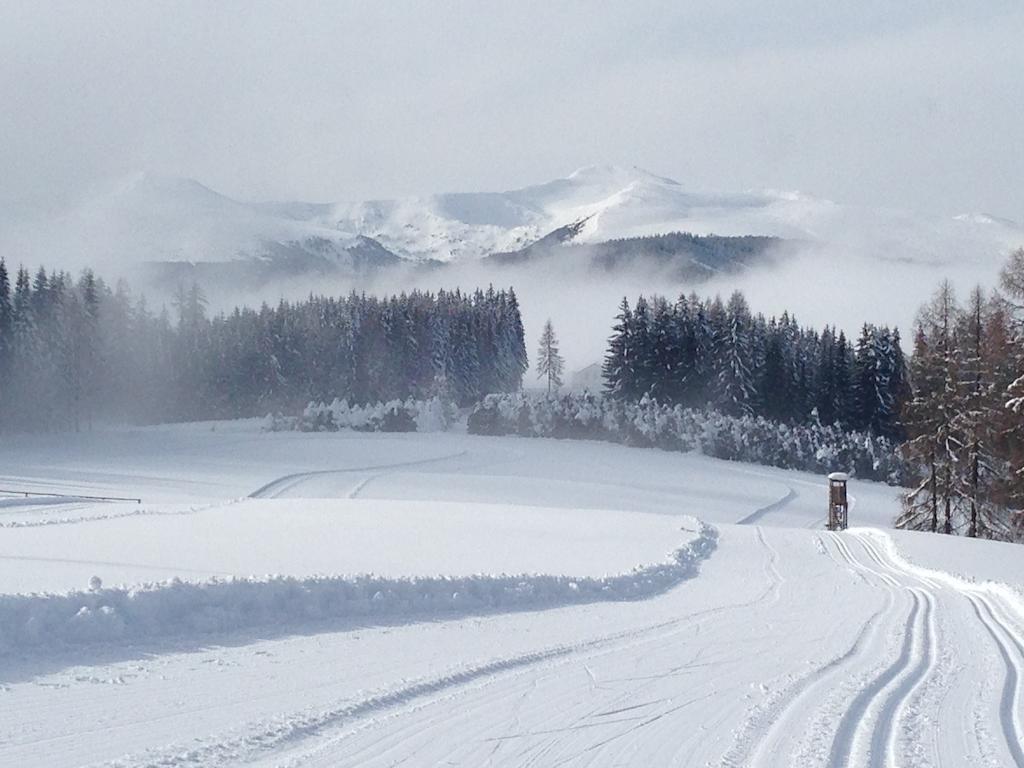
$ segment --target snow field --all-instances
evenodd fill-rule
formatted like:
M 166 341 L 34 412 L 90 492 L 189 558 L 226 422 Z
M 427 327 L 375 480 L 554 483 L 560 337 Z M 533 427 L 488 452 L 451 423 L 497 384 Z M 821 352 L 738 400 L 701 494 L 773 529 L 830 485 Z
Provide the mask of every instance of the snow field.
M 89 508 L 81 524 L 26 525 L 0 531 L 0 593 L 57 592 L 86 588 L 91 577 L 98 576 L 106 586 L 128 586 L 173 578 L 189 581 L 274 574 L 294 577 L 375 575 L 393 578 L 433 575 L 466 577 L 481 574 L 537 574 L 601 577 L 664 561 L 693 535 L 699 525 L 692 519 L 600 510 L 521 507 L 500 504 L 332 499 L 246 499 L 223 505 L 182 509 L 167 505 L 139 509 L 109 505 Z M 123 515 L 102 520 L 101 513 Z
M 42 652 L 88 642 L 133 642 L 145 639 L 205 635 L 268 627 L 296 627 L 316 621 L 374 617 L 455 615 L 649 597 L 695 574 L 698 563 L 714 550 L 715 530 L 692 519 L 586 511 L 519 509 L 515 507 L 327 500 L 295 502 L 253 500 L 191 514 L 142 515 L 89 522 L 84 531 L 72 526 L 42 526 L 8 531 L 6 541 L 22 555 L 0 555 L 0 578 L 5 587 L 29 585 L 33 594 L 0 594 L 0 651 Z M 280 576 L 211 578 L 212 566 L 276 566 Z M 91 581 L 94 588 L 47 594 L 40 590 Z M 167 581 L 139 584 L 132 576 L 170 575 Z M 118 575 L 130 586 L 103 587 Z M 163 557 L 176 557 L 180 565 L 155 565 Z M 47 557 L 53 552 L 72 552 L 75 559 Z
M 80 439 L 70 448 L 42 438 L 17 448 L 0 445 L 6 479 L 144 497 L 143 506 L 60 500 L 26 506 L 9 499 L 0 506 L 0 702 L 0 765 L 67 766 L 344 766 L 439 765 L 551 766 L 678 765 L 839 767 L 1024 766 L 1024 605 L 1016 547 L 929 535 L 879 531 L 897 511 L 897 489 L 852 479 L 852 530 L 838 535 L 821 530 L 826 499 L 824 478 L 692 456 L 597 443 L 457 435 L 261 434 L 253 423 L 118 431 Z M 105 583 L 86 589 L 93 574 Z
M 675 515 L 690 514 L 713 523 L 731 523 L 793 494 L 765 523 L 785 518 L 788 526 L 818 525 L 824 518 L 826 503 L 824 480 L 811 474 L 716 460 L 701 456 L 593 442 L 481 437 L 453 433 L 403 434 L 260 432 L 261 419 L 108 431 L 60 436 L 24 436 L 0 443 L 0 487 L 142 498 L 144 507 L 167 503 L 184 506 L 221 503 L 262 490 L 263 497 L 344 498 L 500 503 L 551 508 L 625 510 Z M 849 490 L 856 500 L 851 524 L 888 527 L 899 510 L 896 488 L 854 479 Z M 8 518 L 1 506 L 0 525 Z
M 1021 735 L 1016 712 L 1024 653 L 1013 640 L 1021 634 L 1020 618 L 996 596 L 967 593 L 908 568 L 889 556 L 882 533 L 855 530 L 847 534 L 723 525 L 715 554 L 701 565 L 701 576 L 644 601 L 593 604 L 424 623 L 372 626 L 147 655 L 125 649 L 124 658 L 82 656 L 87 666 L 65 666 L 10 685 L 0 764 L 72 765 L 141 766 L 384 766 L 396 764 L 611 766 L 615 765 L 852 766 L 1019 765 L 1014 747 Z M 64 718 L 40 721 L 38 708 L 59 701 Z M 23 660 L 8 672 L 14 682 L 34 667 Z

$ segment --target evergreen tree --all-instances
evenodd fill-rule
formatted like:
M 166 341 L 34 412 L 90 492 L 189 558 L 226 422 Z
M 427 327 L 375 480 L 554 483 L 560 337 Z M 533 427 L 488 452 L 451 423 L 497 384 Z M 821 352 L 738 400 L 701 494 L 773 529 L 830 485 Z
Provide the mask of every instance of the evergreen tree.
M 681 374 L 681 352 L 673 309 L 663 297 L 654 297 L 651 301 L 653 311 L 650 323 L 651 342 L 648 349 L 650 358 L 645 368 L 649 370 L 650 380 L 649 393 L 660 402 L 672 402 L 676 400 Z
M 719 393 L 716 403 L 725 413 L 732 415 L 750 414 L 754 412 L 757 393 L 754 383 L 752 369 L 751 333 L 753 322 L 747 302 L 738 290 L 731 295 L 725 313 L 726 324 L 718 345 L 718 370 L 717 381 Z
M 77 429 L 98 417 L 144 422 L 251 416 L 282 408 L 301 408 L 310 402 L 343 398 L 354 404 L 444 394 L 461 404 L 471 404 L 490 389 L 515 391 L 521 382 L 526 356 L 521 337 L 522 323 L 514 293 L 495 290 L 430 294 L 416 292 L 383 299 L 354 294 L 342 299 L 310 296 L 307 301 L 233 310 L 209 317 L 199 285 L 180 286 L 174 298 L 175 323 L 165 311 L 155 317 L 141 300 L 134 304 L 122 283 L 112 292 L 88 270 L 76 282 L 62 272 L 37 271 L 35 282 L 23 267 L 18 273 L 10 310 L 10 346 L 0 360 L 0 429 Z
M 602 368 L 602 374 L 605 386 L 605 391 L 609 396 L 619 399 L 631 399 L 637 392 L 635 380 L 633 337 L 633 314 L 628 299 L 624 297 L 620 304 L 619 311 L 612 329 L 612 335 L 608 343 L 608 350 Z
M 13 331 L 13 309 L 10 280 L 5 261 L 0 257 L 0 354 L 3 354 L 10 342 L 10 336 Z
M 764 361 L 761 367 L 761 377 L 759 387 L 763 415 L 768 418 L 783 421 L 787 420 L 790 414 L 793 394 L 790 387 L 790 377 L 784 357 L 782 335 L 773 317 L 768 327 L 766 351 Z

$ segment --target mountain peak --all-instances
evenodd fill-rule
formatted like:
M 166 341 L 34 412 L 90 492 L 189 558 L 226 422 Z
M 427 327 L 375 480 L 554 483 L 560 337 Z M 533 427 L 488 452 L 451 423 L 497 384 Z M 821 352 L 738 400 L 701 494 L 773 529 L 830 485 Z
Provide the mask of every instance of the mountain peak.
M 972 224 L 989 225 L 1001 225 L 1005 227 L 1016 229 L 1022 229 L 1021 224 L 1013 220 L 983 212 L 970 212 L 954 216 L 953 220 Z
M 668 178 L 659 176 L 637 166 L 623 166 L 607 164 L 596 164 L 581 167 L 569 174 L 567 179 L 572 181 L 590 184 L 599 183 L 610 183 L 625 186 L 638 182 L 650 182 L 675 186 L 679 186 L 678 182 Z
M 203 199 L 216 199 L 227 200 L 230 199 L 192 178 L 168 175 L 148 170 L 144 170 L 123 177 L 114 183 L 111 193 L 115 196 L 125 196 Z

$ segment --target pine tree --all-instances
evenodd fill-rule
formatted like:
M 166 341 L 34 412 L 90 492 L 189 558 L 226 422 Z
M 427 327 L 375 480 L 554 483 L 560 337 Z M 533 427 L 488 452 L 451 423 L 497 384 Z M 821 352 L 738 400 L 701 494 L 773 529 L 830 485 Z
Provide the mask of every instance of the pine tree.
M 631 334 L 633 340 L 632 391 L 635 399 L 651 393 L 655 383 L 657 364 L 655 357 L 655 342 L 652 330 L 652 315 L 649 300 L 641 294 L 634 305 Z
M 852 428 L 855 417 L 855 399 L 853 375 L 853 350 L 844 332 L 840 331 L 836 344 L 832 373 L 834 381 L 834 397 L 833 410 L 835 414 L 836 422 L 848 429 Z
M 717 346 L 719 363 L 717 380 L 719 393 L 716 403 L 726 413 L 732 415 L 753 414 L 757 394 L 753 379 L 752 366 L 751 334 L 753 322 L 747 303 L 742 294 L 737 291 L 731 295 L 725 313 L 726 324 Z
M 654 297 L 651 301 L 653 309 L 650 325 L 651 342 L 649 346 L 650 362 L 645 366 L 650 372 L 650 387 L 649 394 L 659 402 L 668 403 L 677 401 L 679 371 L 682 359 L 673 309 L 663 297 Z
M 792 392 L 790 386 L 790 376 L 784 356 L 782 334 L 773 317 L 768 326 L 766 350 L 761 372 L 759 391 L 761 395 L 761 409 L 764 416 L 770 419 L 782 421 L 788 418 L 792 404 Z
M 672 317 L 673 327 L 671 332 L 676 358 L 674 367 L 669 401 L 680 404 L 689 404 L 695 400 L 696 392 L 702 387 L 697 338 L 699 325 L 703 316 L 703 311 L 699 301 L 691 301 L 684 295 L 680 295 L 675 304 Z
M 5 261 L 0 257 L 0 356 L 7 348 L 10 341 L 10 336 L 13 331 L 13 309 L 10 280 Z
M 629 399 L 635 394 L 634 380 L 633 315 L 628 299 L 624 297 L 621 302 L 608 344 L 608 350 L 602 366 L 602 374 L 606 393 L 611 397 L 624 400 Z
M 562 387 L 562 377 L 564 366 L 564 361 L 560 354 L 557 340 L 551 320 L 548 318 L 544 326 L 538 350 L 537 363 L 538 378 L 546 380 L 548 396 Z

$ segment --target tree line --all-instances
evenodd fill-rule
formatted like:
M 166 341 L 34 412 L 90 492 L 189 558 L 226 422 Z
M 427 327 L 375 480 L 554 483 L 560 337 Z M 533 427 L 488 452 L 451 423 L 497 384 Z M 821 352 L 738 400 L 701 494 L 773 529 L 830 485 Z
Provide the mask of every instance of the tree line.
M 470 413 L 466 427 L 471 434 L 599 440 L 672 451 L 696 451 L 712 457 L 824 474 L 841 468 L 861 478 L 901 484 L 905 467 L 892 440 L 823 424 L 787 424 L 750 415 L 730 416 L 714 410 L 665 405 L 645 396 L 638 401 L 626 401 L 588 393 L 556 395 L 514 393 L 486 396 Z
M 850 431 L 864 431 L 890 439 L 902 438 L 901 411 L 910 394 L 906 366 L 897 329 L 865 324 L 855 344 L 850 343 L 843 332 L 827 326 L 821 331 L 803 327 L 787 312 L 776 318 L 752 313 L 743 294 L 737 291 L 727 301 L 682 295 L 673 303 L 660 296 L 638 298 L 632 306 L 625 297 L 620 305 L 602 370 L 606 394 L 621 400 L 636 401 L 646 396 L 664 404 L 696 408 L 710 407 L 731 416 L 758 416 L 783 423 L 835 425 Z
M 904 415 L 908 440 L 902 450 L 916 470 L 917 485 L 905 498 L 903 515 L 897 524 L 902 527 L 989 538 L 1020 538 L 1022 531 L 1020 511 L 1024 506 L 1024 249 L 1013 253 L 1001 276 L 1001 289 L 987 293 L 976 287 L 961 305 L 948 281 L 941 284 L 930 302 L 919 311 L 911 363 L 913 394 Z
M 6 265 L 0 260 L 0 430 L 80 430 L 98 419 L 146 423 L 263 415 L 273 410 L 301 410 L 308 402 L 343 398 L 358 403 L 438 396 L 465 406 L 487 393 L 518 391 L 528 364 L 518 300 L 513 290 L 415 292 L 380 298 L 355 293 L 339 298 L 312 295 L 306 300 L 212 314 L 199 287 L 179 288 L 170 307 L 154 313 L 143 298 L 133 298 L 123 282 L 112 288 L 87 269 L 77 279 L 64 272 L 19 268 L 12 283 Z

